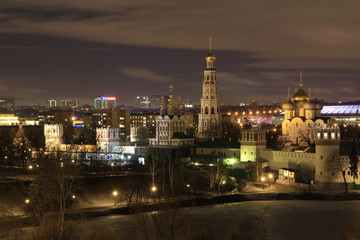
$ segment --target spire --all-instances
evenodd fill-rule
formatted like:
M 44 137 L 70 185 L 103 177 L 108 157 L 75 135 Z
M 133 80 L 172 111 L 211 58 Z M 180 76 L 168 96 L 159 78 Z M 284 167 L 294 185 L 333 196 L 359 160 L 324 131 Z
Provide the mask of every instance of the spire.
M 299 86 L 302 90 L 303 84 L 303 77 L 302 70 L 300 70 L 299 77 L 300 77 L 299 80 Z
M 288 100 L 290 100 L 290 87 L 288 87 Z
M 170 91 L 170 95 L 173 95 L 173 88 L 174 88 L 172 84 L 171 83 L 169 87 Z
M 212 39 L 210 36 L 209 41 L 209 53 L 212 53 Z
M 160 111 L 160 115 L 165 115 L 165 107 L 164 96 L 161 96 L 161 100 Z

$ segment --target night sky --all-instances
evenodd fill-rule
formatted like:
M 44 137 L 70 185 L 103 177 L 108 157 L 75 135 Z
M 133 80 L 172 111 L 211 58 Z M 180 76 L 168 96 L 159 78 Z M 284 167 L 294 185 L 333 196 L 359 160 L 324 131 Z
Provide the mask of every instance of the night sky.
M 299 69 L 303 71 L 305 88 L 311 87 L 313 96 L 317 87 L 320 99 L 346 101 L 359 99 L 360 59 L 360 19 L 359 14 L 360 0 L 337 1 L 327 0 L 282 1 L 255 0 L 247 1 L 192 1 L 96 0 L 62 1 L 36 0 L 0 0 L 0 97 L 11 96 L 16 98 L 17 105 L 45 104 L 48 99 L 78 98 L 81 104 L 92 104 L 92 99 L 104 94 L 117 96 L 119 104 L 134 105 L 135 95 L 167 94 L 169 84 L 174 84 L 174 94 L 198 102 L 201 94 L 202 75 L 208 50 L 208 38 L 213 37 L 213 51 L 217 58 L 215 65 L 218 71 L 218 78 L 220 101 L 224 104 L 236 104 L 253 99 L 263 103 L 283 100 L 287 95 L 287 88 L 291 86 L 292 92 L 297 85 Z

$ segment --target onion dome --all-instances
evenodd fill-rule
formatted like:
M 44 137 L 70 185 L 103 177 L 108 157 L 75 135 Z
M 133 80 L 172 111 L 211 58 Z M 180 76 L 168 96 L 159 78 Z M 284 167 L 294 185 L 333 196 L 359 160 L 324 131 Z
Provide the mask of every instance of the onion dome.
M 313 101 L 309 101 L 307 102 L 303 105 L 303 108 L 306 110 L 316 110 L 317 104 L 317 103 Z
M 322 110 L 323 108 L 323 104 L 319 101 L 318 100 L 318 99 L 315 100 L 316 106 L 316 110 Z
M 309 101 L 310 99 L 310 97 L 306 91 L 304 91 L 301 87 L 292 97 L 292 99 L 295 103 Z
M 213 55 L 210 51 L 209 53 L 205 58 L 206 60 L 215 61 L 216 58 L 215 55 Z
M 289 100 L 285 102 L 282 104 L 282 109 L 285 110 L 294 110 L 296 107 L 296 105 L 292 102 Z

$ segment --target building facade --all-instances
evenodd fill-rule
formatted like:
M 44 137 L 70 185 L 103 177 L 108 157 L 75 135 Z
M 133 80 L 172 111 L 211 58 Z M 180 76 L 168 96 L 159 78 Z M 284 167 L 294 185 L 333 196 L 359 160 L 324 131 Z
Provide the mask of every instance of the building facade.
M 156 119 L 156 136 L 153 138 L 149 138 L 149 145 L 156 146 L 181 147 L 179 146 L 190 146 L 194 144 L 195 139 L 186 135 L 186 119 L 182 113 L 182 109 L 180 105 L 176 108 L 175 108 L 173 92 L 173 87 L 171 84 L 170 86 L 169 100 L 166 104 L 163 100 L 162 102 L 160 111 L 160 115 Z

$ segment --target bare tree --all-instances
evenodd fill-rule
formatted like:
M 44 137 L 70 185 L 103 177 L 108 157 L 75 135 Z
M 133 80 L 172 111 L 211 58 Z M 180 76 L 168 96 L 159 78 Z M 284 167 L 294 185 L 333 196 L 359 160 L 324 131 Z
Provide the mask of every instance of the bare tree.
M 227 175 L 228 175 L 226 167 L 223 162 L 223 160 L 218 158 L 216 163 L 215 166 L 211 167 L 209 171 L 209 183 L 210 189 L 218 195 L 219 195 L 221 189 L 221 185 L 225 182 L 226 184 Z
M 300 129 L 298 132 L 299 139 L 299 143 L 306 143 L 308 147 L 313 148 L 314 144 L 315 135 L 315 131 L 314 126 L 308 126 L 304 129 Z
M 57 152 L 52 152 L 38 157 L 38 164 L 39 166 L 34 175 L 34 180 L 29 187 L 29 196 L 30 202 L 28 211 L 31 213 L 33 224 L 38 226 L 35 230 L 36 239 L 45 239 L 49 237 L 49 234 L 55 238 L 60 240 L 68 238 L 67 231 L 69 229 L 65 229 L 65 212 L 68 207 L 74 193 L 79 187 L 77 179 L 80 169 L 79 165 L 71 161 L 70 155 Z
M 349 160 L 349 158 L 345 157 L 338 156 L 334 156 L 334 157 L 328 160 L 327 165 L 328 163 L 327 170 L 330 171 L 340 173 L 342 177 L 346 193 L 348 193 L 348 185 L 346 177 L 346 173 L 351 166 Z
M 160 171 L 159 166 L 159 162 L 158 153 L 154 153 L 149 156 L 148 161 L 149 172 L 151 176 L 151 181 L 152 187 L 156 186 L 156 183 L 158 179 Z
M 351 151 L 349 155 L 350 169 L 350 173 L 353 178 L 353 182 L 354 184 L 357 178 L 358 180 L 358 166 L 359 162 L 358 153 L 357 144 L 355 140 L 353 140 L 353 143 Z

